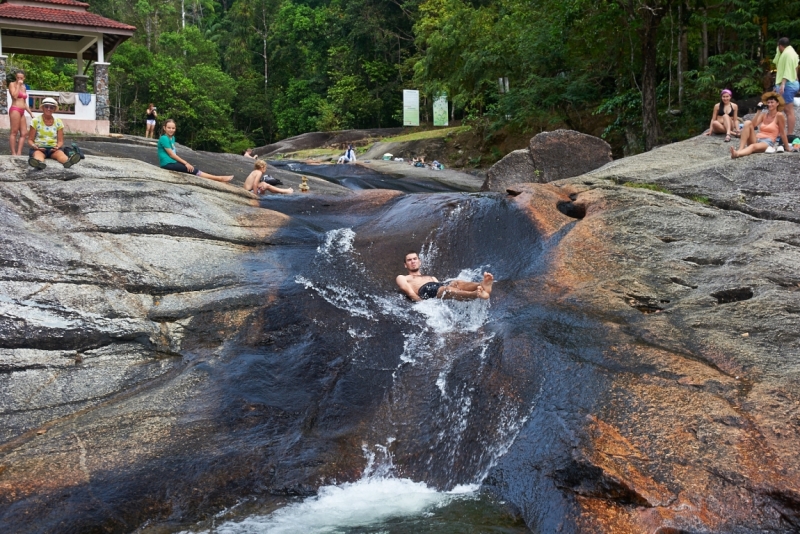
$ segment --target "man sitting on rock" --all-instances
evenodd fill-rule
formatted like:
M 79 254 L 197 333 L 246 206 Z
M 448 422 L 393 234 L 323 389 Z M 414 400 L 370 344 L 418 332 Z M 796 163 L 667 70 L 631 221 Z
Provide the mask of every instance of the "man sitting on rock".
M 435 298 L 460 300 L 485 299 L 490 299 L 494 277 L 491 273 L 484 272 L 483 281 L 479 283 L 460 280 L 454 280 L 447 283 L 441 283 L 434 277 L 420 274 L 421 262 L 417 252 L 413 251 L 406 254 L 404 264 L 408 271 L 408 275 L 398 275 L 395 282 L 405 294 L 414 301 L 420 301 Z

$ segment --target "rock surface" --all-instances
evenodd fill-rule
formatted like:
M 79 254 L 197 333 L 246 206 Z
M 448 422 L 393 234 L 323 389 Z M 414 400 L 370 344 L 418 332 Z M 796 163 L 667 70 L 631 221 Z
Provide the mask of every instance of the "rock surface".
M 544 183 L 581 175 L 612 161 L 610 144 L 601 139 L 596 137 L 571 130 L 555 130 L 538 134 L 531 139 L 529 149 L 536 169 L 540 171 L 542 176 L 538 181 Z
M 800 190 L 797 177 L 800 164 L 800 153 L 756 154 L 734 160 L 730 158 L 729 147 L 735 143 L 723 143 L 721 136 L 706 136 L 702 135 L 687 141 L 664 146 L 652 151 L 613 162 L 588 174 L 594 178 L 605 178 L 621 183 L 655 184 L 681 196 L 699 198 L 721 208 L 739 211 L 764 219 L 776 219 L 800 222 Z
M 541 172 L 537 173 L 537 169 L 531 156 L 530 149 L 526 148 L 513 151 L 505 156 L 491 167 L 487 173 L 487 176 L 481 188 L 482 191 L 493 191 L 504 192 L 509 185 L 520 183 L 544 183 L 543 177 Z
M 511 152 L 489 169 L 482 190 L 489 191 L 505 192 L 508 187 L 516 183 L 546 183 L 562 179 L 578 176 L 596 169 L 612 161 L 610 144 L 599 138 L 571 130 L 557 130 L 539 133 L 531 139 L 529 148 Z
M 799 155 L 766 155 L 730 160 L 721 138 L 695 139 L 611 163 L 586 175 L 552 183 L 512 185 L 513 195 L 408 195 L 378 190 L 350 195 L 274 197 L 261 201 L 238 188 L 92 155 L 72 170 L 27 171 L 24 158 L 0 158 L 0 215 L 5 229 L 0 257 L 0 532 L 130 532 L 144 525 L 175 530 L 248 498 L 312 494 L 320 484 L 359 478 L 365 466 L 362 445 L 387 444 L 398 474 L 441 488 L 478 481 L 516 506 L 534 532 L 653 533 L 687 532 L 782 533 L 800 530 L 800 332 L 800 229 L 789 174 Z M 423 246 L 430 269 L 441 278 L 489 265 L 498 277 L 490 306 L 452 309 L 485 321 L 466 330 L 439 331 L 397 295 L 393 284 L 406 249 Z M 623 186 L 628 182 L 657 183 L 679 195 Z M 678 196 L 701 193 L 711 206 Z
M 405 128 L 378 128 L 377 129 L 347 130 L 328 132 L 310 132 L 282 140 L 272 144 L 256 148 L 253 152 L 263 158 L 280 154 L 284 154 L 306 149 L 318 148 L 324 146 L 330 146 L 339 148 L 343 145 L 351 143 L 359 145 L 375 138 L 402 134 Z

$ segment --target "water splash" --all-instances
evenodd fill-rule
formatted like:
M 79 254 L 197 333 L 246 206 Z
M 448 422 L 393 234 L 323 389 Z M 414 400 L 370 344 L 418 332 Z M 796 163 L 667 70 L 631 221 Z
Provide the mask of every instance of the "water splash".
M 428 515 L 432 509 L 444 507 L 456 500 L 477 499 L 478 485 L 461 485 L 448 492 L 439 492 L 423 483 L 401 478 L 395 478 L 393 474 L 394 468 L 389 448 L 393 438 L 389 438 L 386 445 L 376 445 L 373 450 L 363 444 L 362 450 L 367 461 L 363 476 L 358 482 L 324 486 L 319 489 L 317 495 L 287 506 L 265 516 L 252 516 L 240 521 L 228 521 L 214 528 L 213 534 L 324 534 L 341 533 L 368 527 L 378 528 L 387 521 Z

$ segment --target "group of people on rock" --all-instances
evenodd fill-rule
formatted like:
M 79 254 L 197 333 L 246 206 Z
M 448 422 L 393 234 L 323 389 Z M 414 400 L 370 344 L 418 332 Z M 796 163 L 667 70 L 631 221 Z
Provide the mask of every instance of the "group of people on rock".
M 706 135 L 725 134 L 725 142 L 729 142 L 733 138 L 739 138 L 739 148 L 730 147 L 730 154 L 733 159 L 757 153 L 767 153 L 800 151 L 800 141 L 793 141 L 795 124 L 794 99 L 800 89 L 798 78 L 798 54 L 791 45 L 789 38 L 780 38 L 774 61 L 777 66 L 776 79 L 774 90 L 763 94 L 757 110 L 752 120 L 746 120 L 740 127 L 738 115 L 739 107 L 732 100 L 732 92 L 728 89 L 723 89 L 720 96 L 720 102 L 714 106 L 710 124 Z
M 41 104 L 42 114 L 35 117 L 27 102 L 29 97 L 25 80 L 25 72 L 20 69 L 15 72 L 15 80 L 8 84 L 8 89 L 11 96 L 11 104 L 8 109 L 10 124 L 10 134 L 9 141 L 12 155 L 22 155 L 26 139 L 30 148 L 29 155 L 29 165 L 38 169 L 46 168 L 45 159 L 50 158 L 54 159 L 68 168 L 81 160 L 80 154 L 76 151 L 70 151 L 64 148 L 63 122 L 52 114 L 58 109 L 58 103 L 51 97 L 44 98 Z M 28 132 L 25 116 L 25 112 L 32 118 L 31 127 Z
M 218 182 L 228 182 L 233 179 L 234 175 L 216 176 L 202 171 L 177 155 L 176 151 L 175 134 L 177 127 L 176 122 L 172 119 L 168 119 L 162 127 L 163 133 L 158 142 L 158 149 L 159 163 L 162 169 L 191 174 Z M 262 194 L 267 191 L 280 194 L 293 194 L 293 188 L 279 188 L 278 185 L 283 185 L 280 181 L 266 174 L 267 163 L 262 160 L 256 160 L 253 171 L 247 177 L 244 184 L 245 189 L 256 194 Z

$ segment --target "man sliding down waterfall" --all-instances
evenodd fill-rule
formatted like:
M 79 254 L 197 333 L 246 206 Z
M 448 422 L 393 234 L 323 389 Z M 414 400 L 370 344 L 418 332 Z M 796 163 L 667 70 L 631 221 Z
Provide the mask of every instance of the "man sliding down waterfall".
M 417 252 L 412 251 L 406 254 L 404 264 L 408 271 L 408 275 L 398 275 L 395 282 L 405 294 L 414 301 L 420 301 L 435 298 L 460 300 L 489 299 L 491 294 L 494 277 L 491 273 L 485 272 L 483 281 L 479 283 L 460 280 L 454 280 L 447 283 L 441 283 L 434 277 L 420 274 L 421 262 Z

